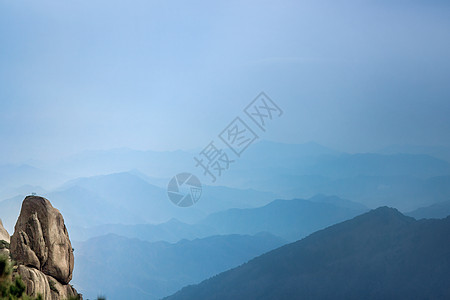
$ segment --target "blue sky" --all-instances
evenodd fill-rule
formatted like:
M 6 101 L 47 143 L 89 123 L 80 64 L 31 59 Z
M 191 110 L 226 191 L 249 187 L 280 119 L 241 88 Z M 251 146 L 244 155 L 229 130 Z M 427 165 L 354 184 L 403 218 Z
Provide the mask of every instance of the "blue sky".
M 438 145 L 450 146 L 450 84 L 450 4 L 446 1 L 97 1 L 0 1 L 0 148 L 1 162 L 55 158 L 87 149 L 105 149 L 121 147 L 161 150 L 201 148 L 216 136 L 261 91 L 265 91 L 286 113 L 263 135 L 265 139 L 290 143 L 316 142 L 345 151 L 371 151 L 393 144 Z

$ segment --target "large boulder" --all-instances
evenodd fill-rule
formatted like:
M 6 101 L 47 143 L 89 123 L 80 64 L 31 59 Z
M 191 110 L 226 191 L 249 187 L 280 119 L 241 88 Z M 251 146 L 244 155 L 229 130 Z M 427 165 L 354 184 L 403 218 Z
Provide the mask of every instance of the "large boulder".
M 61 213 L 55 208 L 51 204 L 47 199 L 37 196 L 29 196 L 23 201 L 21 210 L 11 241 L 10 249 L 12 258 L 20 265 L 37 269 L 46 275 L 53 277 L 61 284 L 67 284 L 71 281 L 74 262 L 73 249 Z

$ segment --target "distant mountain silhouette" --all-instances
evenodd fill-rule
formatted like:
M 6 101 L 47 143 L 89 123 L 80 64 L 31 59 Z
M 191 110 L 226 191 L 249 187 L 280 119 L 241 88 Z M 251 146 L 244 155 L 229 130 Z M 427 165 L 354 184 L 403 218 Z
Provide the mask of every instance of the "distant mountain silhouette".
M 267 192 L 261 192 L 250 189 L 240 189 L 218 186 L 203 186 L 202 198 L 195 206 L 185 209 L 176 206 L 169 200 L 166 189 L 152 184 L 134 172 L 124 172 L 111 174 L 79 178 L 67 182 L 55 190 L 44 192 L 43 196 L 50 198 L 60 209 L 64 213 L 67 224 L 72 228 L 89 227 L 105 224 L 155 224 L 165 222 L 171 219 L 175 218 L 185 222 L 197 222 L 211 213 L 235 207 L 244 208 L 263 206 L 276 198 L 275 194 Z M 21 200 L 25 195 L 21 195 L 0 201 L 0 210 L 4 215 L 4 223 L 6 228 L 11 229 L 19 213 Z
M 211 276 L 237 266 L 256 256 L 276 248 L 286 243 L 281 239 L 269 234 L 261 234 L 254 236 L 235 235 L 215 236 L 190 241 L 183 240 L 175 244 L 160 242 L 151 243 L 114 235 L 108 235 L 94 238 L 82 243 L 75 243 L 76 265 L 73 282 L 86 298 L 93 299 L 99 295 L 105 295 L 108 300 L 121 299 L 158 299 L 171 294 L 187 284 L 198 283 Z
M 440 146 L 435 146 L 413 145 L 392 145 L 382 149 L 376 152 L 384 154 L 397 154 L 401 153 L 410 154 L 421 154 L 430 155 L 437 158 L 446 160 L 446 161 L 450 162 L 450 147 Z
M 315 143 L 299 144 L 287 144 L 263 141 L 252 145 L 220 178 L 216 183 L 229 188 L 240 189 L 238 193 L 209 189 L 206 185 L 210 183 L 195 166 L 193 158 L 201 149 L 193 151 L 140 151 L 128 149 L 116 149 L 100 151 L 87 151 L 51 164 L 34 162 L 43 167 L 41 169 L 28 165 L 10 165 L 0 166 L 0 199 L 15 197 L 14 191 L 19 187 L 25 185 L 40 186 L 47 191 L 54 191 L 54 187 L 60 185 L 63 179 L 77 178 L 77 184 L 87 184 L 81 177 L 89 178 L 91 182 L 100 182 L 100 177 L 118 174 L 129 174 L 161 190 L 155 194 L 164 194 L 169 179 L 181 170 L 197 173 L 205 188 L 200 202 L 196 204 L 197 213 L 185 216 L 175 214 L 168 208 L 171 216 L 158 219 L 153 215 L 151 222 L 160 222 L 173 218 L 192 222 L 212 212 L 235 207 L 255 207 L 256 197 L 249 197 L 243 193 L 247 188 L 264 192 L 267 196 L 272 195 L 268 201 L 260 201 L 256 206 L 261 206 L 276 198 L 308 198 L 320 193 L 337 196 L 359 202 L 371 208 L 386 205 L 394 206 L 403 211 L 411 211 L 417 208 L 450 200 L 450 162 L 417 152 L 404 154 L 395 152 L 391 154 L 367 153 L 348 154 L 333 150 Z M 109 178 L 109 184 L 103 186 L 112 191 L 120 186 L 117 176 L 114 180 Z M 137 192 L 145 190 L 151 193 L 152 188 L 139 186 Z M 131 183 L 125 178 L 124 190 Z M 19 194 L 34 192 L 18 189 Z M 257 198 L 268 200 L 261 193 Z M 213 196 L 213 201 L 207 200 L 208 194 Z M 157 205 L 153 197 L 151 205 Z M 246 199 L 253 203 L 245 203 Z M 38 193 L 43 194 L 39 188 Z M 131 196 L 133 192 L 126 194 Z
M 148 175 L 158 177 L 169 178 L 181 170 L 187 170 L 193 166 L 193 153 L 186 151 L 154 151 L 150 150 L 146 151 L 135 150 L 126 148 L 120 148 L 118 149 L 98 150 L 84 151 L 61 160 L 55 164 L 54 168 L 75 177 L 81 177 L 104 174 L 126 172 L 133 169 L 138 169 Z
M 315 177 L 308 176 L 296 179 L 296 188 L 292 189 L 290 194 L 297 195 L 321 193 L 331 195 L 337 195 L 343 198 L 351 199 L 367 206 L 373 208 L 385 205 L 391 205 L 403 211 L 410 211 L 420 207 L 427 206 L 436 203 L 446 201 L 450 198 L 450 176 L 445 176 L 433 177 L 425 179 L 408 176 L 359 176 L 332 180 L 324 177 Z
M 314 196 L 308 199 L 308 200 L 312 202 L 316 202 L 332 204 L 339 207 L 346 208 L 363 211 L 368 209 L 365 205 L 349 200 L 341 198 L 337 196 L 330 196 L 322 194 L 318 194 Z
M 156 177 L 162 177 L 168 179 L 173 176 L 181 170 L 190 170 L 195 167 L 193 157 L 203 149 L 201 148 L 190 151 L 177 150 L 179 151 L 143 151 L 124 148 L 116 149 L 93 151 L 85 151 L 62 160 L 55 164 L 54 169 L 69 174 L 74 177 L 82 177 L 94 174 L 100 175 L 101 174 L 126 172 L 133 169 L 137 169 L 148 175 Z M 279 167 L 292 165 L 292 161 L 313 157 L 320 155 L 337 155 L 341 153 L 315 143 L 297 144 L 288 144 L 265 141 L 261 141 L 254 144 L 245 151 L 243 159 L 239 161 L 239 166 L 243 162 L 247 162 L 252 166 L 275 166 Z
M 246 299 L 414 299 L 450 299 L 450 286 L 447 281 L 450 276 L 450 217 L 440 220 L 417 220 L 403 215 L 393 208 L 382 207 L 349 220 L 317 232 L 304 239 L 264 254 L 239 267 L 213 277 L 197 285 L 186 287 L 166 300 L 209 299 L 233 300 Z
M 232 209 L 212 214 L 199 223 L 210 228 L 214 228 L 218 233 L 225 234 L 235 233 L 242 234 L 255 234 L 259 232 L 268 232 L 281 237 L 289 241 L 295 241 L 313 232 L 354 217 L 368 210 L 363 206 L 347 200 L 343 200 L 337 197 L 328 197 L 323 195 L 319 195 L 308 200 L 299 199 L 287 200 L 276 200 L 262 207 L 250 209 Z
M 407 213 L 407 215 L 413 217 L 417 219 L 421 219 L 425 218 L 430 219 L 437 219 L 444 218 L 450 215 L 450 201 L 445 201 L 447 202 L 442 202 L 426 207 L 419 208 L 411 212 Z
M 61 209 L 65 213 L 68 224 L 72 227 L 82 226 L 89 227 L 104 224 L 118 223 L 125 224 L 140 224 L 149 223 L 153 224 L 165 222 L 173 218 L 186 222 L 195 222 L 205 217 L 210 213 L 234 207 L 244 208 L 262 206 L 273 200 L 276 196 L 272 193 L 264 192 L 248 189 L 240 189 L 217 186 L 203 186 L 202 197 L 196 205 L 186 209 L 175 206 L 168 198 L 166 187 L 162 188 L 149 183 L 141 176 L 132 172 L 123 172 L 111 174 L 79 178 L 67 182 L 58 189 L 47 194 Z M 91 207 L 90 212 L 84 212 L 87 206 Z M 81 205 L 78 201 L 83 201 L 85 205 Z M 100 210 L 103 214 L 97 214 Z
M 84 227 L 80 226 L 71 228 L 71 236 L 78 241 L 82 241 L 99 236 L 110 234 L 114 234 L 131 238 L 137 238 L 148 242 L 164 241 L 174 243 L 184 239 L 192 240 L 198 238 L 202 238 L 217 234 L 217 231 L 211 227 L 199 224 L 187 224 L 176 219 L 172 219 L 168 221 L 160 224 L 138 224 L 134 225 L 114 224 L 107 224 L 90 227 Z
M 31 189 L 25 193 L 38 192 L 42 191 L 42 187 L 54 187 L 62 183 L 69 178 L 63 174 L 39 168 L 26 164 L 7 164 L 5 165 L 0 165 L 0 198 L 7 198 L 15 196 L 22 192 L 21 189 L 27 186 Z M 14 194 L 10 193 L 15 190 L 19 193 Z M 33 190 L 35 186 L 39 190 Z
M 448 175 L 450 170 L 450 163 L 427 155 L 411 154 L 399 154 L 383 155 L 371 153 L 360 153 L 356 154 L 345 154 L 335 157 L 325 157 L 313 166 L 309 172 L 311 174 L 318 174 L 332 178 L 352 177 L 364 175 L 367 176 L 398 176 L 407 175 L 422 178 L 437 176 Z
M 298 199 L 290 200 L 276 200 L 262 207 L 242 209 L 231 209 L 215 213 L 198 222 L 190 224 L 173 219 L 161 224 L 138 224 L 134 225 L 114 224 L 108 224 L 89 227 L 84 226 L 71 226 L 71 236 L 76 240 L 85 240 L 93 237 L 112 233 L 133 238 L 137 238 L 148 241 L 161 241 L 176 242 L 182 239 L 188 239 L 203 238 L 211 235 L 222 234 L 256 234 L 260 232 L 267 232 L 290 241 L 295 241 L 315 231 L 348 219 L 368 210 L 367 208 L 360 204 L 333 196 L 318 195 L 307 200 Z M 95 211 L 85 214 L 95 219 Z M 66 214 L 70 216 L 70 211 Z
M 308 198 L 320 193 L 351 199 L 364 204 L 372 208 L 385 205 L 395 206 L 403 211 L 409 211 L 421 206 L 425 206 L 450 199 L 450 162 L 422 154 L 390 154 L 362 153 L 350 154 L 327 151 L 310 152 L 301 150 L 309 147 L 305 145 L 282 145 L 261 143 L 258 147 L 252 148 L 232 169 L 225 173 L 221 180 L 226 184 L 242 187 L 251 187 L 258 190 L 275 192 L 285 198 Z M 263 151 L 263 146 L 275 151 Z M 295 154 L 295 148 L 301 154 Z
M 22 202 L 25 197 L 24 195 L 19 195 L 8 199 L 6 199 L 0 202 L 0 211 L 2 215 L 2 219 L 5 229 L 9 231 L 7 232 L 13 233 L 14 231 L 14 226 L 16 222 L 19 215 L 22 203 Z

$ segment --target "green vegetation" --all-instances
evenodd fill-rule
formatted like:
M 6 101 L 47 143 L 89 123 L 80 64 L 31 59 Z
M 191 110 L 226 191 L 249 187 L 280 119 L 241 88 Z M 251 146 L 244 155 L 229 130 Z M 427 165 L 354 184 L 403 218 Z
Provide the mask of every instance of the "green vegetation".
M 67 299 L 65 300 L 80 300 L 80 296 L 72 296 L 74 297 L 70 297 Z
M 42 300 L 42 297 L 40 295 L 35 298 L 28 297 L 25 293 L 26 287 L 22 280 L 17 276 L 13 281 L 12 276 L 12 267 L 8 257 L 4 256 L 0 256 L 0 299 L 3 300 Z
M 0 249 L 6 249 L 4 248 L 9 249 L 10 249 L 10 244 L 7 242 L 3 240 L 0 240 Z
M 59 292 L 58 291 L 55 286 L 56 284 L 53 280 L 49 280 L 49 285 L 51 290 L 55 292 Z

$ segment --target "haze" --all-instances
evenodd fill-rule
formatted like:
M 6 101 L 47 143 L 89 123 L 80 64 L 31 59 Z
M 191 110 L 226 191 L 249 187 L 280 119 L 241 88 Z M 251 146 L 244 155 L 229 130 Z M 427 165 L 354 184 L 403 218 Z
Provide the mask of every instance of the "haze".
M 260 91 L 265 91 L 285 112 L 282 118 L 273 124 L 263 138 L 279 142 L 300 143 L 314 141 L 329 147 L 350 152 L 373 151 L 394 144 L 449 146 L 450 117 L 450 86 L 447 82 L 450 74 L 450 4 L 446 1 L 158 1 L 2 1 L 0 5 L 0 162 L 17 162 L 32 159 L 55 159 L 88 149 L 126 148 L 164 150 L 201 148 L 217 135 Z

